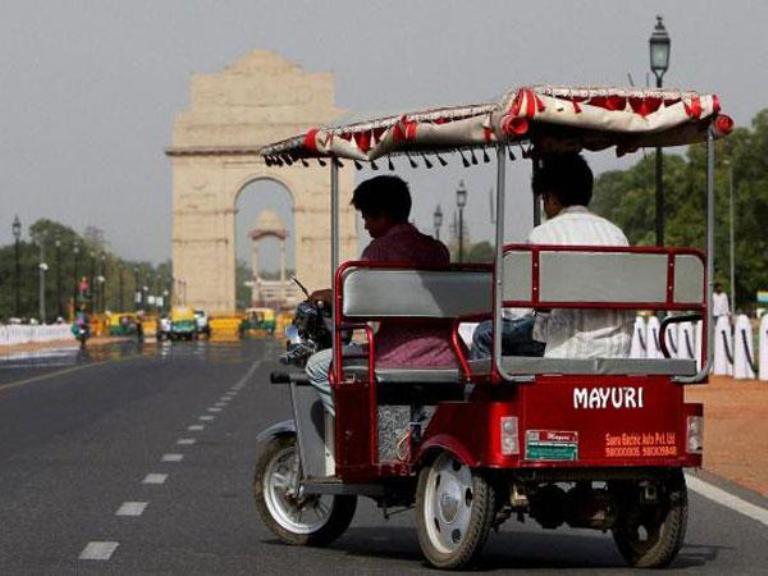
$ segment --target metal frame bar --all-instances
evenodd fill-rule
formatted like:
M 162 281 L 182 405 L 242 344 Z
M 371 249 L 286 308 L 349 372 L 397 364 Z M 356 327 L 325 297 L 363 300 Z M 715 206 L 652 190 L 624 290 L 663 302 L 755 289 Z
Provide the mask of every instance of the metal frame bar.
M 331 196 L 330 213 L 331 251 L 331 271 L 330 278 L 332 294 L 332 302 L 336 303 L 336 296 L 335 277 L 339 262 L 339 165 L 334 157 L 330 163 L 330 180 Z M 337 357 L 337 338 L 332 338 L 332 359 Z M 337 316 L 338 312 L 337 307 L 332 305 L 332 322 L 335 327 L 337 323 Z
M 503 145 L 498 145 L 497 152 L 496 221 L 495 253 L 493 295 L 493 329 L 492 368 L 491 381 L 497 385 L 500 381 L 499 376 L 508 380 L 520 379 L 505 373 L 502 366 L 502 301 L 504 290 L 503 282 L 504 274 L 504 261 L 503 256 L 504 242 L 505 197 L 506 175 L 506 155 Z
M 692 377 L 677 377 L 676 381 L 685 384 L 701 383 L 707 381 L 714 359 L 714 329 L 712 312 L 713 308 L 714 262 L 714 235 L 715 219 L 714 188 L 715 138 L 714 125 L 712 122 L 707 132 L 707 227 L 706 250 L 706 306 L 705 321 L 702 332 L 702 349 L 707 351 L 706 361 L 702 365 L 701 371 Z

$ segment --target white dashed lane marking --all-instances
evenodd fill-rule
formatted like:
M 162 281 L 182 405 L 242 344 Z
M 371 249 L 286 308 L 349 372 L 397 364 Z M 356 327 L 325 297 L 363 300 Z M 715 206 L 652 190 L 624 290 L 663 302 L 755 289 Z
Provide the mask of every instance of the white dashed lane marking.
M 186 429 L 189 431 L 200 431 L 204 430 L 205 426 L 203 425 L 191 425 Z
M 79 559 L 84 560 L 109 560 L 112 555 L 119 545 L 119 542 L 107 541 L 93 541 L 88 543 L 79 555 Z
M 207 409 L 209 410 L 207 411 L 215 413 L 223 411 L 222 410 L 222 408 L 218 407 L 212 407 Z
M 151 473 L 146 475 L 142 482 L 142 483 L 147 484 L 164 484 L 168 476 L 168 474 Z
M 177 444 L 180 445 L 192 445 L 196 443 L 196 440 L 193 438 L 181 438 L 177 440 Z
M 204 415 L 199 417 L 199 420 L 204 421 L 211 421 L 215 420 L 215 416 L 209 415 Z
M 148 504 L 147 502 L 124 502 L 116 512 L 116 516 L 139 516 L 143 513 L 146 508 Z
M 727 507 L 767 526 L 768 526 L 768 510 L 748 502 L 730 493 L 689 474 L 686 474 L 686 481 L 689 489 L 717 503 Z
M 178 462 L 182 461 L 183 457 L 183 455 L 182 454 L 174 453 L 163 454 L 161 461 L 164 462 Z

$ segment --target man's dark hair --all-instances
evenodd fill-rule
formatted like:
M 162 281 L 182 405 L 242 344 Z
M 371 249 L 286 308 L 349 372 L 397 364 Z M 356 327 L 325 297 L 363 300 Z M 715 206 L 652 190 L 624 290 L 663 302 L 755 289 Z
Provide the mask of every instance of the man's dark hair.
M 576 205 L 588 206 L 592 198 L 593 182 L 593 174 L 587 163 L 581 155 L 575 153 L 547 155 L 542 158 L 540 167 L 533 172 L 532 187 L 534 194 L 538 195 L 548 193 L 555 195 L 564 207 Z
M 377 176 L 358 185 L 354 192 L 351 204 L 364 215 L 376 217 L 387 216 L 393 221 L 399 223 L 407 222 L 409 217 L 412 203 L 408 185 L 405 181 L 396 176 Z

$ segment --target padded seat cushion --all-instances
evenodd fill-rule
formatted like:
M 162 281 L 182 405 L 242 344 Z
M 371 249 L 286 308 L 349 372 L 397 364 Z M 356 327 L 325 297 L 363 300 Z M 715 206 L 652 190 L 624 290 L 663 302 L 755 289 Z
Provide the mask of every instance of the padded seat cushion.
M 460 373 L 458 368 L 382 368 L 376 370 L 377 378 L 377 392 L 379 404 L 392 405 L 430 405 L 445 401 L 460 401 L 464 399 L 465 385 L 460 380 Z M 368 377 L 367 365 L 345 365 L 345 372 L 347 376 L 353 375 L 362 380 Z
M 617 358 L 574 359 L 506 356 L 502 359 L 502 366 L 508 374 L 518 375 L 553 374 L 588 375 L 649 375 L 694 376 L 697 371 L 696 361 L 688 359 L 651 359 Z M 473 372 L 481 374 L 490 372 L 490 360 L 478 360 L 469 362 Z

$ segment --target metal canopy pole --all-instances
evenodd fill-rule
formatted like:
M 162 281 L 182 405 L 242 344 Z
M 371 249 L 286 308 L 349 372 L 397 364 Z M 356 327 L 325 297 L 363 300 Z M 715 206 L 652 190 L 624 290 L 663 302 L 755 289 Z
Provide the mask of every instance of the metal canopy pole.
M 705 287 L 707 307 L 706 314 L 706 358 L 703 357 L 704 351 L 702 347 L 702 368 L 696 375 L 688 377 L 675 377 L 675 381 L 686 384 L 704 382 L 708 377 L 713 364 L 715 343 L 714 338 L 713 311 L 714 261 L 714 245 L 715 239 L 714 228 L 715 224 L 714 181 L 715 149 L 714 136 L 714 129 L 711 125 L 707 132 L 707 198 L 706 221 L 707 234 L 706 239 L 706 283 Z
M 714 135 L 714 127 L 710 126 L 707 132 L 707 243 L 706 247 L 707 285 L 707 359 L 706 366 L 707 372 L 712 364 L 714 355 L 713 297 L 714 273 L 714 256 L 715 252 L 714 235 L 715 220 L 714 177 L 715 150 Z
M 494 277 L 493 326 L 493 349 L 492 358 L 499 373 L 503 374 L 501 367 L 502 337 L 503 324 L 502 313 L 504 265 L 503 261 L 505 200 L 505 187 L 506 157 L 504 146 L 500 144 L 497 148 L 496 225 Z
M 331 198 L 330 214 L 331 238 L 331 279 L 332 301 L 332 321 L 335 331 L 337 316 L 335 274 L 339 264 L 339 167 L 338 162 L 335 158 L 331 158 L 330 165 L 330 176 Z M 335 336 L 332 340 L 332 358 L 336 358 L 337 348 Z
M 542 200 L 541 196 L 534 194 L 533 197 L 533 226 L 536 227 L 541 224 Z M 541 168 L 541 160 L 537 158 L 533 160 L 532 167 L 534 177 Z

